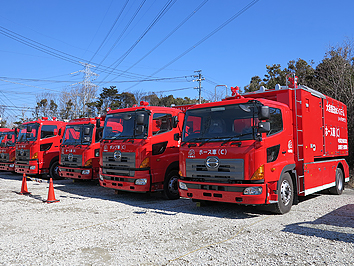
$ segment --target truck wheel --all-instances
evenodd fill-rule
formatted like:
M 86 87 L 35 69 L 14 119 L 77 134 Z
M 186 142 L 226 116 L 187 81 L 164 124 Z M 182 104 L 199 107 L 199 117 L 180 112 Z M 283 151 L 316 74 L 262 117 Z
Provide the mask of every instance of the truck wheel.
M 336 175 L 335 186 L 329 189 L 329 192 L 332 194 L 337 195 L 341 195 L 343 191 L 344 187 L 343 178 L 343 171 L 339 168 L 337 168 L 336 171 Z
M 60 162 L 56 161 L 52 163 L 49 170 L 49 174 L 52 179 L 60 179 L 59 172 L 59 163 Z
M 278 201 L 275 205 L 275 207 L 274 212 L 280 214 L 284 214 L 290 211 L 291 207 L 292 207 L 294 195 L 293 184 L 291 177 L 289 173 L 284 173 L 281 177 L 278 184 L 277 195 L 278 193 Z
M 169 199 L 177 199 L 179 198 L 178 183 L 179 175 L 177 170 L 174 170 L 170 172 L 169 173 L 165 179 L 164 182 L 163 192 L 164 198 Z

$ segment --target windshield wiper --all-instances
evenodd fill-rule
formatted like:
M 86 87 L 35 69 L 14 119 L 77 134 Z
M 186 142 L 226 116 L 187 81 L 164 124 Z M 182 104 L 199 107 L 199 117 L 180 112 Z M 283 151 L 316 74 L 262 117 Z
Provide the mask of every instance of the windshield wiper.
M 235 139 L 235 140 L 239 140 L 240 136 L 241 137 L 249 135 L 253 135 L 253 132 L 248 132 L 250 133 L 241 134 L 234 136 L 231 137 L 223 142 L 221 145 L 222 146 L 228 142 L 234 140 L 232 139 L 237 138 L 239 139 Z
M 180 145 L 183 146 L 189 142 L 193 142 L 204 139 L 204 138 L 199 137 L 197 138 L 193 138 L 189 140 L 185 141 Z

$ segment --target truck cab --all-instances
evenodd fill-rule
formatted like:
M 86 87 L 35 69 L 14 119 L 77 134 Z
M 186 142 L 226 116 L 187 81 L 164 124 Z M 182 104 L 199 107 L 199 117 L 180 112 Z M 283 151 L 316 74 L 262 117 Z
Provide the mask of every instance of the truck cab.
M 95 118 L 85 118 L 73 119 L 66 125 L 63 140 L 60 146 L 60 164 L 59 168 L 61 177 L 66 178 L 87 180 L 98 179 L 99 169 L 99 159 L 100 139 L 101 141 L 104 122 L 104 117 L 99 117 Z
M 174 199 L 179 198 L 178 187 L 177 181 L 179 177 L 178 172 L 178 164 L 180 140 L 175 136 L 181 133 L 184 114 L 181 110 L 174 108 L 151 106 L 144 102 L 140 102 L 140 106 L 129 108 L 114 110 L 108 113 L 106 117 L 101 145 L 100 158 L 100 185 L 106 187 L 118 190 L 137 192 L 149 192 L 162 191 L 166 199 Z
M 14 172 L 15 166 L 15 146 L 16 142 L 17 130 L 13 129 L 1 129 L 0 134 L 0 171 L 7 171 Z
M 47 117 L 44 117 L 38 120 L 24 123 L 20 126 L 17 138 L 16 147 L 16 153 L 15 172 L 20 174 L 37 175 L 48 175 L 54 179 L 59 179 L 59 148 L 66 122 L 61 121 L 57 121 L 55 117 L 54 119 L 49 121 Z

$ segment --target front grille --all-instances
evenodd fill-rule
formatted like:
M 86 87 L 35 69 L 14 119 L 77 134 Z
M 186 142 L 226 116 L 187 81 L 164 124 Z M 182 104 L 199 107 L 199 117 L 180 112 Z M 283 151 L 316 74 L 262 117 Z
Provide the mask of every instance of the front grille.
M 8 162 L 9 160 L 9 153 L 1 153 L 0 156 L 0 162 Z
M 72 167 L 81 167 L 82 165 L 82 155 L 73 155 L 73 159 L 70 161 L 69 162 L 68 155 L 70 154 L 61 154 L 61 160 L 60 164 L 63 166 Z
M 22 149 L 24 150 L 20 149 L 16 149 L 16 161 L 19 163 L 28 163 L 30 159 L 30 149 Z M 22 152 L 22 156 L 21 154 Z
M 195 179 L 201 181 L 215 182 L 228 183 L 240 180 L 244 180 L 244 159 L 219 159 L 219 167 L 215 169 L 208 168 L 205 163 L 206 159 L 186 159 L 186 177 L 188 178 Z
M 120 160 L 115 160 L 114 157 L 114 152 L 103 152 L 102 155 L 102 173 L 104 174 L 113 175 L 130 176 L 134 176 L 135 174 L 135 153 L 131 152 L 123 152 L 122 151 Z

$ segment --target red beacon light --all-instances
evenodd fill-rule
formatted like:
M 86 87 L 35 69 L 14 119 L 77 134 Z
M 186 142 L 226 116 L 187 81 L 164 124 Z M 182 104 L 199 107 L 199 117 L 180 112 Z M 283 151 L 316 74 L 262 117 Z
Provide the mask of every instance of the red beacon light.
M 145 101 L 141 101 L 140 104 L 140 106 L 148 106 L 149 104 L 149 103 Z
M 48 119 L 48 117 L 42 117 L 43 122 L 44 121 L 47 121 Z
M 296 76 L 291 76 L 293 77 L 289 77 L 288 80 L 289 84 L 289 88 L 296 88 L 299 86 L 297 85 L 298 77 Z
M 235 87 L 231 87 L 232 97 L 236 97 L 238 99 L 243 97 L 239 94 L 239 87 L 237 86 Z

